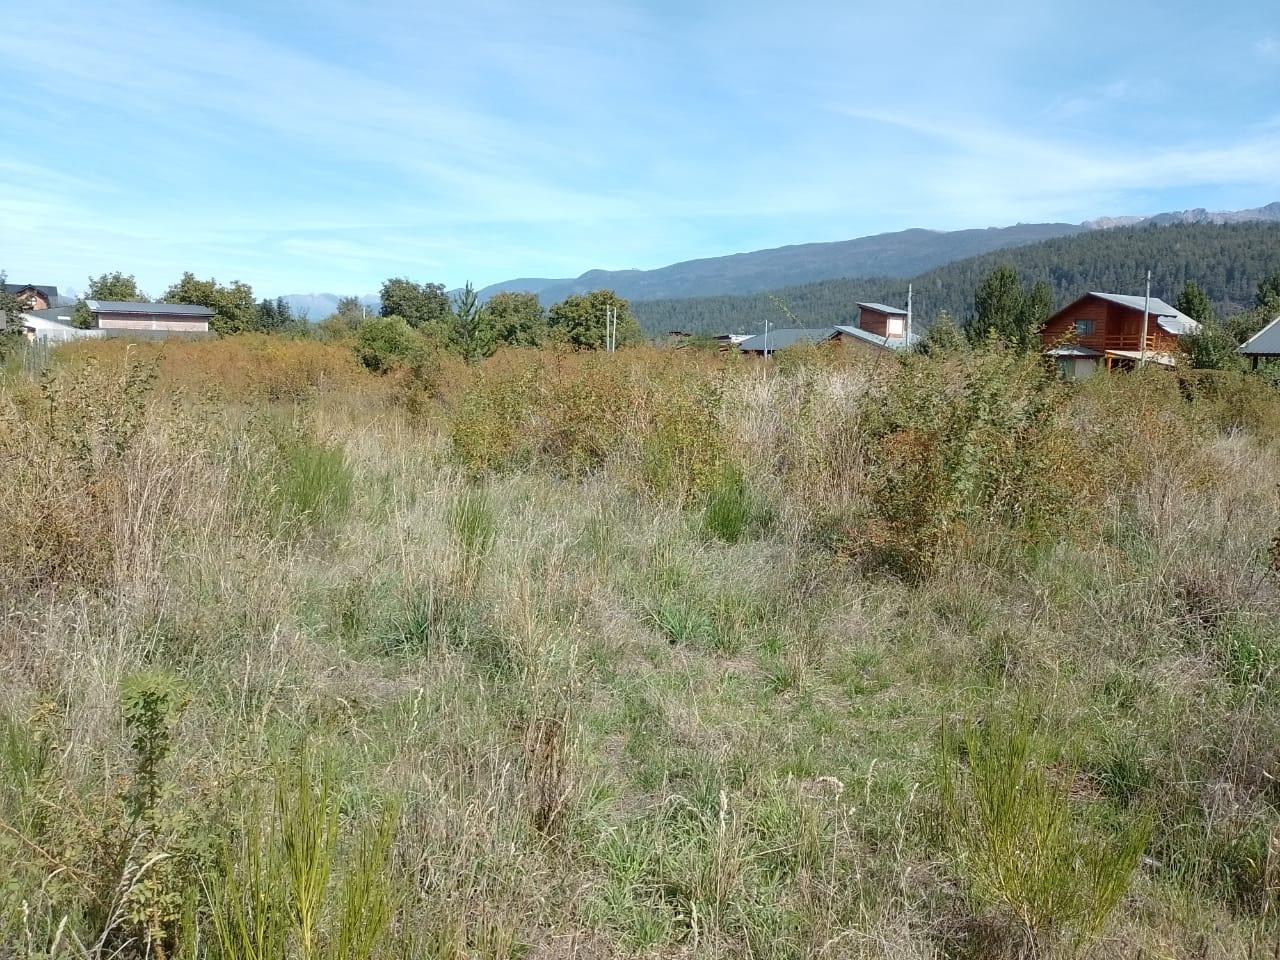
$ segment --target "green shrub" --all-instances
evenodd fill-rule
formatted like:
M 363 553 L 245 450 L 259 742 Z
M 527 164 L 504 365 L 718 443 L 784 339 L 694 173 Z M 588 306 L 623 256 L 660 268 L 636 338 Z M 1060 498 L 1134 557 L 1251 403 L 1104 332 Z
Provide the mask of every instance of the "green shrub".
M 357 357 L 366 368 L 377 373 L 385 373 L 402 365 L 410 363 L 423 354 L 427 348 L 425 339 L 401 318 L 393 316 L 367 319 L 358 326 L 355 338 L 355 349 Z
M 958 745 L 944 735 L 940 782 L 945 834 L 948 838 L 952 866 L 964 885 L 970 903 L 978 914 L 992 912 L 1018 930 L 1030 948 L 1037 951 L 1055 943 L 1079 948 L 1097 936 L 1127 890 L 1149 834 L 1145 822 L 1134 821 L 1109 832 L 1091 824 L 1073 806 L 1070 795 L 1072 773 L 1054 768 L 1037 747 L 1031 728 L 1024 722 L 994 722 L 969 728 Z M 959 745 L 967 757 L 967 769 L 960 770 L 957 759 Z
M 899 374 L 890 380 L 882 398 L 873 396 L 874 412 L 869 424 L 868 494 L 872 508 L 864 528 L 855 534 L 854 550 L 902 575 L 916 577 L 930 574 L 946 559 L 958 556 L 998 529 L 1009 543 L 1042 543 L 1063 530 L 1069 516 L 1073 527 L 1081 526 L 1091 472 L 1089 451 L 1066 416 L 1063 389 L 1032 356 L 991 346 L 965 354 L 907 357 Z

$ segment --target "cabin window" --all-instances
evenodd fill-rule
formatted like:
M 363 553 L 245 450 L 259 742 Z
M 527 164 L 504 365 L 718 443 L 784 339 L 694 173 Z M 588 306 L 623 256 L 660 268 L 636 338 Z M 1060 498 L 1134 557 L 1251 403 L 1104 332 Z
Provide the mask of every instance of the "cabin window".
M 1076 335 L 1082 337 L 1087 336 L 1091 336 L 1095 333 L 1096 327 L 1096 321 L 1092 320 L 1077 320 L 1075 323 L 1075 331 Z

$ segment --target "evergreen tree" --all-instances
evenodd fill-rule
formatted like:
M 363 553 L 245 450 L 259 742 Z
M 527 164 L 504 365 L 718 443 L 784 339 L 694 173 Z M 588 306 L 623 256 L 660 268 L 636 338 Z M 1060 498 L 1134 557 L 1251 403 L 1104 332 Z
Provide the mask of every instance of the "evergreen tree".
M 967 343 L 964 334 L 952 315 L 944 309 L 935 319 L 915 348 L 916 352 L 931 355 L 954 353 L 966 349 Z
M 1202 324 L 1212 323 L 1215 318 L 1211 303 L 1200 287 L 1193 281 L 1188 281 L 1183 287 L 1174 305 L 1179 311 Z
M 0 359 L 23 342 L 24 330 L 19 318 L 24 309 L 24 305 L 17 296 L 5 291 L 6 273 L 0 269 Z
M 1001 265 L 992 270 L 975 290 L 973 315 L 968 327 L 969 340 L 976 342 L 992 337 L 1013 344 L 1021 344 L 1027 316 L 1025 297 L 1016 272 L 1011 266 Z
M 1255 298 L 1255 306 L 1265 314 L 1273 318 L 1280 313 L 1280 269 L 1259 282 Z
M 487 315 L 482 311 L 477 294 L 469 281 L 454 297 L 449 343 L 452 348 L 467 362 L 475 362 L 492 354 L 495 346 Z

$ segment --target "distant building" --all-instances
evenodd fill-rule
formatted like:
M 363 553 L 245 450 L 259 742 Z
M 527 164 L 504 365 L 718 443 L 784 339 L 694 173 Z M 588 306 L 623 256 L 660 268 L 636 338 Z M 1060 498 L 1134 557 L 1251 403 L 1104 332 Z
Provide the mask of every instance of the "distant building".
M 836 334 L 835 327 L 821 328 L 783 328 L 771 329 L 766 333 L 746 338 L 738 344 L 738 349 L 744 353 L 757 356 L 770 356 L 775 352 L 802 343 L 821 343 L 832 339 Z
M 764 356 L 800 343 L 832 343 L 881 352 L 897 352 L 914 346 L 919 338 L 913 335 L 909 336 L 906 328 L 908 315 L 906 310 L 877 303 L 858 303 L 859 312 L 856 324 L 816 328 L 782 328 L 748 338 L 737 345 L 742 352 L 758 356 Z
M 1145 297 L 1097 292 L 1089 292 L 1049 318 L 1042 332 L 1044 355 L 1055 362 L 1061 375 L 1070 379 L 1081 379 L 1100 369 L 1131 369 L 1143 361 L 1169 367 L 1176 365 L 1181 349 L 1181 338 L 1199 332 L 1200 324 L 1157 297 L 1150 298 L 1145 343 L 1142 331 Z
M 15 296 L 28 310 L 46 310 L 53 306 L 58 297 L 58 291 L 56 286 L 24 284 L 15 284 L 5 283 L 3 287 L 4 293 Z
M 210 319 L 215 315 L 215 311 L 207 307 L 196 305 L 156 302 L 125 302 L 94 300 L 86 300 L 85 303 L 99 329 L 110 331 L 147 333 L 151 332 L 169 334 L 208 334 Z
M 906 327 L 908 316 L 907 310 L 872 302 L 858 302 L 859 314 L 857 327 L 884 340 L 905 339 L 907 334 Z
M 105 332 L 95 329 L 80 329 L 71 324 L 71 308 L 61 307 L 35 311 L 24 312 L 19 318 L 26 338 L 34 342 L 60 343 L 103 336 Z

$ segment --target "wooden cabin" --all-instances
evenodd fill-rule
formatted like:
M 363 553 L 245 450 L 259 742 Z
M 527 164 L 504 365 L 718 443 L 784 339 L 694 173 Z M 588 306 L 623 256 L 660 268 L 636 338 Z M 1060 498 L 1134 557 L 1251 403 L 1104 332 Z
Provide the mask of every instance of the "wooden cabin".
M 1043 354 L 1054 361 L 1061 375 L 1069 379 L 1082 379 L 1101 369 L 1131 369 L 1143 361 L 1169 367 L 1176 365 L 1181 349 L 1181 338 L 1199 332 L 1200 324 L 1158 298 L 1150 297 L 1145 344 L 1142 336 L 1145 297 L 1095 292 L 1089 292 L 1049 318 L 1042 331 Z
M 14 296 L 26 310 L 47 310 L 53 306 L 58 297 L 57 286 L 24 284 L 13 284 L 5 283 L 3 292 Z

